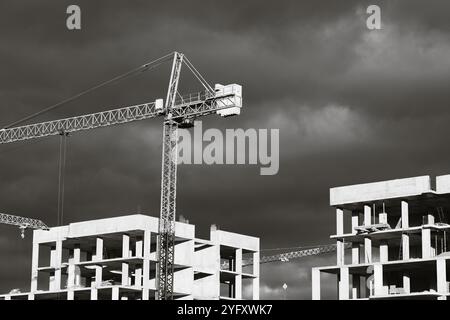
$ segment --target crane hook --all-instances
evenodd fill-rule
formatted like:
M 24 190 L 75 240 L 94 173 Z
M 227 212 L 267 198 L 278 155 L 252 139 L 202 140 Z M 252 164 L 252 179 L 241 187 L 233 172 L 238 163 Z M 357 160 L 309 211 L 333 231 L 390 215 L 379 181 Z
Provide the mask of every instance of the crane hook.
M 27 227 L 26 225 L 22 225 L 18 228 L 20 229 L 20 234 L 22 239 L 26 238 L 25 237 L 25 231 Z

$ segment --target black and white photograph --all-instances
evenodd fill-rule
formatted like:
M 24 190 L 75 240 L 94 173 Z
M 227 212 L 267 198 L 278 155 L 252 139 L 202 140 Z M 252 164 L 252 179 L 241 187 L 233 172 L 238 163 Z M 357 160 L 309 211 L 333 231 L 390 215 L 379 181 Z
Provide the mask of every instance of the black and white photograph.
M 142 300 L 137 304 L 170 306 L 154 300 L 176 300 L 169 310 L 176 319 L 250 316 L 270 318 L 290 300 L 446 300 L 450 295 L 450 206 L 450 153 L 447 139 L 450 133 L 450 2 L 443 0 L 351 0 L 343 1 L 321 0 L 240 1 L 172 0 L 0 0 L 0 301 L 1 306 L 16 300 L 100 300 L 109 300 L 111 305 L 125 303 L 112 300 Z

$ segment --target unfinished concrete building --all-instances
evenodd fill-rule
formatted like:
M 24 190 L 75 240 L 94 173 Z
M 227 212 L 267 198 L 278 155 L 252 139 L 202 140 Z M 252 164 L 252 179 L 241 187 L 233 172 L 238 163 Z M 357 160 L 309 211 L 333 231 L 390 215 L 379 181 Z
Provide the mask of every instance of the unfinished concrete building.
M 138 214 L 133 215 L 82 222 L 52 228 L 48 231 L 35 230 L 33 234 L 31 289 L 29 293 L 11 293 L 0 296 L 4 300 L 26 299 L 111 300 L 144 300 L 155 299 L 156 281 L 158 218 Z M 176 222 L 175 230 L 176 236 L 175 254 L 174 293 L 175 299 L 259 299 L 259 242 L 258 238 L 218 230 L 211 228 L 209 240 L 195 238 L 195 226 L 187 223 Z M 253 262 L 243 266 L 243 260 Z
M 450 209 L 450 175 L 437 177 L 433 184 L 429 176 L 425 176 L 334 188 L 330 189 L 330 205 L 336 209 L 336 234 L 331 236 L 337 243 L 337 265 L 312 269 L 312 298 L 316 300 L 321 299 L 321 280 L 336 276 L 337 280 L 337 298 L 342 300 L 351 299 L 445 299 L 449 296 L 449 287 L 450 249 L 447 234 L 450 229 L 448 213 Z

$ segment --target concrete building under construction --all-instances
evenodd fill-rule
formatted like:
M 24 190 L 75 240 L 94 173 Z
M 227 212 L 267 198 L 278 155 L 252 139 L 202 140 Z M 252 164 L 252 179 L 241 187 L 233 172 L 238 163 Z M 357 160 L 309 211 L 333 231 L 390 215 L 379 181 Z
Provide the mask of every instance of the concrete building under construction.
M 35 230 L 33 234 L 33 245 L 31 279 L 31 290 L 27 293 L 13 292 L 0 296 L 1 300 L 29 299 L 108 300 L 148 300 L 155 299 L 156 287 L 158 218 L 138 214 L 126 216 L 75 223 L 46 230 Z M 209 240 L 195 238 L 195 226 L 187 223 L 175 222 L 175 246 L 174 299 L 259 299 L 259 242 L 258 238 L 218 230 L 212 226 Z
M 351 299 L 446 299 L 450 295 L 449 288 L 450 246 L 447 235 L 450 230 L 448 213 L 450 209 L 450 175 L 438 176 L 435 181 L 426 176 L 340 187 L 330 189 L 330 205 L 336 209 L 336 234 L 330 237 L 337 242 L 337 263 L 333 266 L 312 268 L 312 298 L 316 300 L 321 298 L 321 274 L 337 275 L 337 298 L 342 300 Z

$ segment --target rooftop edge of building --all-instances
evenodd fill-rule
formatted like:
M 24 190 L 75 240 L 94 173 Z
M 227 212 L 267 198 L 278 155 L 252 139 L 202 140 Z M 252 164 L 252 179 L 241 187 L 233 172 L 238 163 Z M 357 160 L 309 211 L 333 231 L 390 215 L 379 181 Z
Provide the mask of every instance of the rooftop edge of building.
M 159 218 L 145 214 L 130 214 L 128 215 L 97 219 L 70 223 L 62 226 L 52 227 L 48 230 L 34 230 L 33 235 L 34 242 L 41 243 L 54 242 L 57 238 L 62 240 L 121 233 L 126 233 L 135 230 L 148 230 L 156 235 L 159 231 Z M 241 247 L 250 250 L 259 250 L 259 237 L 248 235 L 217 229 L 210 229 L 210 239 L 205 239 L 197 238 L 195 234 L 196 226 L 190 223 L 175 221 L 176 236 L 187 239 L 195 239 L 196 241 L 213 242 L 221 242 L 225 245 Z
M 435 194 L 437 195 L 450 194 L 450 175 L 445 175 L 437 176 L 435 182 L 435 187 L 433 190 L 431 177 L 427 175 L 408 178 L 389 180 L 377 182 L 352 185 L 339 187 L 330 188 L 330 205 L 334 207 L 338 207 L 342 205 L 355 204 L 382 200 L 407 198 L 419 196 L 426 194 Z

